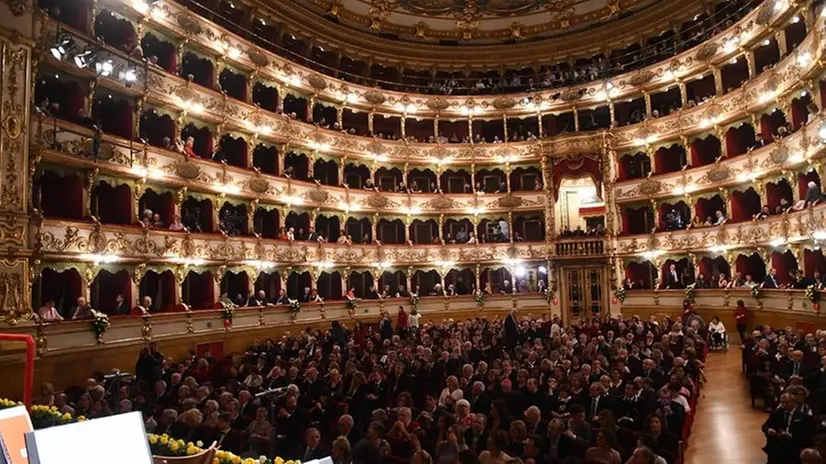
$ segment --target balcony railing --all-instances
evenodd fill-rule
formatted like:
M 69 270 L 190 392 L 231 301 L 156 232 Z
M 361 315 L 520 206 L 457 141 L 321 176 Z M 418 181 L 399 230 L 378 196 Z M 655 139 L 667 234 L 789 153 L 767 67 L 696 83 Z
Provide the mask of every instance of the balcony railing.
M 556 255 L 559 257 L 595 257 L 604 255 L 605 251 L 605 240 L 601 238 L 584 238 L 580 239 L 566 239 L 555 244 Z

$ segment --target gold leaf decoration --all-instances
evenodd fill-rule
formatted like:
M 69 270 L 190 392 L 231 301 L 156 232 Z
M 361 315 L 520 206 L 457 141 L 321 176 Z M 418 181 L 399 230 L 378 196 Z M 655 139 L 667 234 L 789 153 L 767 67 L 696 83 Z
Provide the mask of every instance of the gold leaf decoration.
M 774 16 L 775 4 L 774 2 L 769 2 L 764 4 L 757 16 L 755 22 L 760 26 L 766 26 L 770 23 L 773 16 Z
M 776 164 L 783 164 L 789 158 L 789 154 L 788 150 L 785 146 L 781 145 L 769 155 L 771 161 Z
M 653 195 L 659 193 L 662 189 L 662 182 L 652 179 L 648 178 L 641 183 L 638 189 L 641 194 L 646 195 Z
M 325 90 L 328 86 L 327 80 L 316 74 L 310 74 L 307 79 L 310 86 L 317 90 L 317 91 L 321 91 Z
M 202 28 L 200 24 L 197 19 L 192 16 L 188 15 L 178 15 L 177 20 L 178 24 L 183 28 L 186 33 L 193 35 L 198 35 L 202 32 Z
M 325 203 L 329 196 L 328 192 L 322 189 L 320 185 L 317 188 L 308 192 L 308 195 L 311 200 L 316 203 Z
M 368 102 L 374 105 L 380 105 L 384 103 L 388 98 L 382 93 L 376 90 L 369 90 L 363 94 L 364 99 Z
M 437 111 L 442 111 L 446 109 L 450 106 L 448 101 L 440 97 L 431 98 L 426 101 L 426 106 L 432 110 Z
M 706 61 L 714 57 L 719 47 L 719 44 L 713 42 L 709 42 L 702 46 L 698 51 L 696 55 L 697 60 L 702 61 Z
M 495 108 L 501 110 L 513 108 L 517 102 L 515 98 L 509 97 L 498 97 L 491 103 Z
M 718 165 L 708 171 L 707 176 L 710 182 L 715 183 L 724 181 L 730 178 L 731 174 L 730 170 L 727 166 L 723 165 Z
M 648 82 L 653 79 L 654 73 L 648 70 L 643 71 L 639 72 L 634 75 L 629 79 L 629 83 L 634 86 L 639 86 L 644 84 Z
M 266 67 L 269 63 L 267 56 L 262 52 L 254 48 L 250 48 L 247 53 L 250 59 L 256 66 L 261 67 Z
M 254 192 L 260 194 L 264 194 L 269 191 L 270 185 L 268 181 L 259 175 L 259 176 L 249 179 L 249 188 Z
M 521 206 L 523 202 L 522 198 L 513 195 L 509 193 L 509 194 L 498 199 L 498 206 L 505 208 L 515 208 Z
M 174 167 L 176 174 L 180 177 L 187 180 L 194 180 L 198 178 L 200 174 L 200 170 L 198 166 L 194 163 L 187 161 L 176 163 Z
M 582 98 L 582 93 L 579 91 L 575 91 L 571 90 L 563 93 L 560 95 L 560 99 L 564 102 L 571 102 L 576 101 Z
M 367 203 L 373 208 L 380 209 L 386 207 L 389 201 L 387 197 L 378 194 L 371 196 L 367 199 Z

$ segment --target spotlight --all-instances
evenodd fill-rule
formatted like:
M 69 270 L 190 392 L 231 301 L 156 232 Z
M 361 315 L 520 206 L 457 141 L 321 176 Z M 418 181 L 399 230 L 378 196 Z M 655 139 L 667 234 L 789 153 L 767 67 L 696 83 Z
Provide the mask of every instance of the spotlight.
M 95 49 L 91 47 L 86 47 L 83 52 L 77 54 L 74 58 L 74 62 L 79 68 L 84 69 L 96 61 L 97 57 L 97 53 Z
M 543 266 L 539 266 L 538 270 L 540 274 L 545 275 L 543 274 L 547 274 L 547 267 Z
M 73 38 L 67 34 L 58 34 L 58 38 L 55 43 L 50 49 L 51 54 L 58 60 L 63 60 L 65 56 L 73 50 L 75 46 L 75 42 Z
M 111 59 L 106 61 L 100 62 L 95 63 L 95 68 L 97 73 L 102 76 L 105 77 L 111 76 L 114 70 L 114 65 Z

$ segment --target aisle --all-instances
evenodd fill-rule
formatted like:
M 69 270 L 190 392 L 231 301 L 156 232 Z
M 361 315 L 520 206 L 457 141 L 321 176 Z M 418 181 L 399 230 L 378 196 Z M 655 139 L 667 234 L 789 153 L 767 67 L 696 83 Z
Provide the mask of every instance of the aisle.
M 704 397 L 700 400 L 686 454 L 685 464 L 764 464 L 767 460 L 762 450 L 765 440 L 761 427 L 767 415 L 759 409 L 751 408 L 747 384 L 741 372 L 741 354 L 738 346 L 732 346 L 727 353 L 710 353 L 707 361 L 706 374 L 708 381 L 703 390 Z

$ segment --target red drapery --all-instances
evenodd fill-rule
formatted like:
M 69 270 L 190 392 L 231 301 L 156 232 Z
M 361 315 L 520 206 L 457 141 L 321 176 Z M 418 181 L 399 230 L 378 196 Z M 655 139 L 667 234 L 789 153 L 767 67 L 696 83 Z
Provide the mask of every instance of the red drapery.
M 596 186 L 597 195 L 601 197 L 602 193 L 602 163 L 599 155 L 578 155 L 571 157 L 561 158 L 554 161 L 553 178 L 555 200 L 558 199 L 561 182 L 565 178 L 569 178 L 576 179 L 584 177 L 590 177 Z

